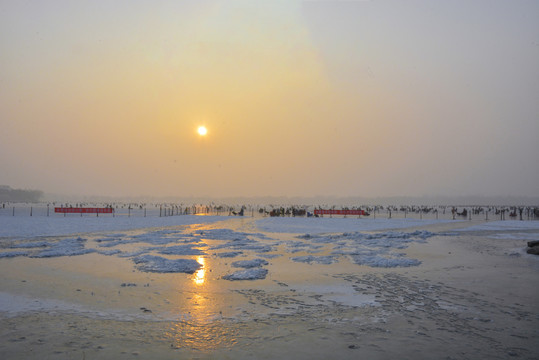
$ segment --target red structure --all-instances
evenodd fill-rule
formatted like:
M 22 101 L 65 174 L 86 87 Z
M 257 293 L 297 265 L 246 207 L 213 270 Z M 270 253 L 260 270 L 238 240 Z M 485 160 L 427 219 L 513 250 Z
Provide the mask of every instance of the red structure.
M 367 216 L 368 214 L 363 210 L 331 210 L 315 209 L 314 212 L 315 215 L 350 215 Z
M 85 213 L 113 213 L 113 208 L 82 208 L 84 207 L 74 208 L 56 207 L 55 209 L 55 213 L 65 213 L 63 214 L 72 213 L 76 213 L 80 214 Z

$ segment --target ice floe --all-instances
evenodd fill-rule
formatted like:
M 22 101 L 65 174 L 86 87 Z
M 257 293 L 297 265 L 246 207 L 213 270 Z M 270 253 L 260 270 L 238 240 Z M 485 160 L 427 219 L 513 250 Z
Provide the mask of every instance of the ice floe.
M 236 231 L 228 228 L 217 228 L 197 230 L 188 227 L 161 229 L 150 228 L 133 235 L 122 233 L 101 234 L 94 239 L 87 240 L 81 237 L 43 241 L 14 240 L 0 251 L 0 258 L 23 256 L 41 258 L 82 255 L 91 253 L 122 258 L 131 258 L 138 270 L 147 272 L 174 273 L 194 273 L 202 266 L 192 258 L 177 259 L 158 256 L 207 256 L 210 250 L 216 258 L 231 258 L 254 255 L 258 258 L 232 262 L 229 267 L 246 269 L 230 273 L 221 278 L 228 280 L 251 280 L 264 278 L 269 270 L 260 268 L 269 264 L 267 260 L 289 254 L 288 260 L 301 263 L 330 265 L 346 259 L 358 265 L 374 267 L 404 267 L 420 265 L 418 260 L 408 258 L 397 250 L 405 249 L 413 242 L 423 242 L 427 239 L 438 234 L 427 231 L 399 231 L 391 230 L 371 233 L 355 231 L 330 232 L 352 221 L 356 229 L 358 219 L 315 219 L 321 223 L 316 223 L 304 219 L 281 219 L 262 222 L 262 227 L 274 224 L 274 228 L 278 225 L 284 233 L 293 233 L 299 229 L 301 225 L 310 228 L 308 233 L 296 235 L 294 239 L 286 240 L 273 239 L 261 233 Z M 395 223 L 380 221 L 385 226 L 396 226 L 402 223 L 402 219 Z M 406 225 L 417 224 L 417 221 L 405 221 Z M 345 230 L 351 226 L 344 226 Z
M 30 252 L 26 251 L 9 251 L 11 252 L 6 252 L 0 253 L 0 258 L 7 258 L 23 256 L 28 256 Z
M 217 245 L 211 248 L 212 250 L 225 249 L 248 251 L 248 250 L 256 252 L 269 252 L 274 250 L 274 246 L 268 244 L 264 244 L 258 241 L 252 239 L 245 238 L 241 239 L 237 239 L 229 241 L 223 244 Z
M 109 256 L 121 254 L 122 252 L 121 250 L 117 249 L 113 249 L 111 250 L 97 250 L 97 253 L 103 255 Z
M 40 241 L 36 242 L 26 242 L 14 244 L 11 245 L 10 248 L 34 248 L 47 247 L 51 245 L 50 242 L 44 241 Z
M 252 268 L 250 269 L 242 270 L 223 276 L 223 279 L 228 280 L 254 280 L 265 279 L 266 275 L 267 275 L 268 271 L 267 269 L 259 268 Z
M 140 271 L 148 272 L 169 273 L 193 273 L 199 269 L 202 265 L 195 260 L 189 259 L 167 259 L 162 257 L 150 255 L 143 255 L 133 259 L 137 267 Z
M 329 265 L 338 261 L 336 257 L 334 256 L 314 256 L 311 255 L 307 256 L 303 256 L 293 257 L 290 259 L 296 262 L 300 262 L 312 264 L 313 263 Z
M 127 244 L 131 242 L 130 240 L 116 239 L 105 242 L 101 242 L 100 239 L 97 240 L 99 248 L 100 247 L 112 247 L 120 245 Z
M 298 241 L 288 241 L 290 242 L 286 242 L 287 249 L 289 253 L 306 252 L 315 253 L 320 251 L 323 247 L 323 245 L 307 243 L 308 242 Z
M 268 265 L 268 263 L 266 260 L 257 258 L 259 259 L 248 260 L 238 261 L 232 263 L 233 268 L 234 267 L 249 268 L 261 267 L 263 265 Z
M 64 239 L 54 243 L 51 243 L 49 248 L 42 250 L 30 256 L 33 257 L 40 258 L 47 257 L 53 257 L 72 256 L 88 254 L 97 251 L 94 249 L 89 249 L 84 247 L 86 240 L 80 237 L 74 238 Z
M 214 255 L 220 258 L 231 258 L 236 257 L 243 254 L 243 252 L 241 251 L 232 251 L 228 252 L 225 252 L 217 253 Z
M 203 251 L 197 248 L 193 248 L 193 245 L 173 245 L 175 246 L 170 246 L 162 248 L 152 248 L 152 250 L 157 249 L 158 249 L 157 253 L 168 255 L 203 255 L 207 254 Z
M 429 238 L 437 234 L 426 231 L 402 232 L 389 231 L 373 234 L 357 232 L 325 235 L 321 234 L 312 235 L 308 234 L 296 236 L 296 238 L 304 240 L 307 243 L 327 244 L 334 247 L 329 257 L 301 256 L 292 258 L 292 260 L 298 262 L 330 264 L 337 261 L 337 256 L 345 255 L 349 257 L 351 261 L 359 265 L 364 265 L 374 267 L 407 267 L 421 264 L 418 260 L 406 258 L 403 254 L 395 253 L 392 250 L 399 249 L 406 249 L 411 242 L 424 242 Z M 293 248 L 308 249 L 308 247 L 302 247 L 301 244 L 294 244 Z

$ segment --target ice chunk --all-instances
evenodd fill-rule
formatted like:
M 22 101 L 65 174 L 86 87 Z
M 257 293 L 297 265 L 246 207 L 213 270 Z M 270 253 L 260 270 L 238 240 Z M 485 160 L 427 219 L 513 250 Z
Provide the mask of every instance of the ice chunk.
M 265 279 L 266 275 L 267 275 L 268 271 L 267 269 L 259 268 L 254 268 L 250 269 L 242 270 L 223 276 L 223 279 L 228 280 L 252 280 Z

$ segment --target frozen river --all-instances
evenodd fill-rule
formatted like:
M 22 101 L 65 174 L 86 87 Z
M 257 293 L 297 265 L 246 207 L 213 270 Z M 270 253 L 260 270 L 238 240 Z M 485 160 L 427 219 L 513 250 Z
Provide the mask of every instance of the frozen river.
M 539 257 L 525 254 L 526 242 L 539 239 L 539 221 L 466 221 L 422 219 L 265 218 L 210 216 L 134 217 L 36 217 L 0 216 L 0 352 L 3 358 L 168 358 L 322 358 L 416 359 L 539 358 L 536 342 L 539 332 L 538 292 Z

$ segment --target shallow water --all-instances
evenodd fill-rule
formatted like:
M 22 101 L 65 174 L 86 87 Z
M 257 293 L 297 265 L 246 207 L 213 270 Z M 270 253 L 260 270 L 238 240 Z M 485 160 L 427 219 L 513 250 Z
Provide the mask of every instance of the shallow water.
M 127 255 L 133 252 L 163 256 L 159 251 L 170 246 L 189 244 L 203 251 L 204 255 L 165 255 L 171 259 L 194 259 L 202 266 L 193 273 L 168 273 L 140 271 L 133 260 L 135 256 L 104 255 L 100 253 L 46 258 L 18 257 L 0 259 L 0 352 L 3 358 L 193 358 L 337 358 L 404 359 L 433 358 L 464 359 L 513 357 L 527 359 L 539 358 L 535 340 L 539 334 L 538 294 L 534 287 L 539 271 L 539 258 L 524 253 L 525 242 L 539 234 L 537 229 L 453 231 L 479 223 L 439 223 L 398 230 L 406 235 L 418 229 L 434 232 L 425 239 L 415 238 L 407 243 L 371 242 L 367 250 L 421 261 L 418 266 L 387 268 L 358 265 L 347 255 L 334 255 L 338 246 L 352 252 L 365 251 L 365 241 L 340 233 L 330 241 L 325 238 L 298 238 L 295 232 L 263 232 L 252 218 L 233 218 L 222 222 L 162 228 L 83 234 L 86 249 L 116 249 Z M 234 281 L 225 280 L 223 276 L 244 269 L 232 266 L 235 261 L 267 259 L 265 279 Z M 335 256 L 336 261 L 329 264 L 295 261 L 295 257 Z M 37 239 L 3 239 L 1 252 L 20 250 L 8 246 Z M 101 247 L 107 237 L 126 240 L 110 247 Z M 377 230 L 364 233 L 395 235 L 395 231 Z M 56 242 L 67 237 L 49 237 L 45 241 Z

